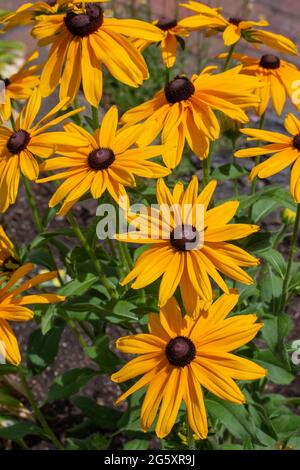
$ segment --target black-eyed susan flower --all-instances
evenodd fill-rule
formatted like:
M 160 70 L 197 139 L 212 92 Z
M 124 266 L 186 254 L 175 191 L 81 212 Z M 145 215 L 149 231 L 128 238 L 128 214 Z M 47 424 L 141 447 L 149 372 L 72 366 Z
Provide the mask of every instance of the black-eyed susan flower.
M 44 293 L 25 295 L 21 295 L 26 291 L 44 282 L 55 278 L 57 274 L 53 272 L 37 275 L 21 283 L 19 282 L 23 277 L 28 276 L 34 265 L 29 263 L 17 269 L 11 276 L 8 281 L 0 276 L 0 354 L 8 361 L 16 365 L 21 362 L 21 358 L 17 340 L 14 333 L 9 324 L 10 321 L 17 322 L 28 321 L 32 319 L 33 313 L 26 305 L 55 303 L 63 301 L 64 297 L 59 295 Z
M 14 246 L 12 242 L 9 238 L 5 232 L 4 228 L 0 224 L 0 276 L 10 274 L 16 269 L 18 268 L 19 264 L 19 258 Z
M 96 3 L 75 2 L 75 4 L 69 3 L 64 10 L 52 15 L 36 15 L 32 35 L 38 39 L 39 46 L 52 45 L 41 75 L 41 91 L 43 96 L 49 96 L 60 83 L 60 100 L 69 97 L 70 103 L 74 100 L 82 83 L 83 91 L 88 102 L 94 106 L 98 106 L 102 93 L 102 66 L 103 64 L 116 79 L 130 86 L 137 87 L 149 76 L 147 66 L 142 56 L 127 37 L 140 38 L 152 41 L 161 41 L 164 37 L 163 32 L 155 26 L 143 21 L 131 19 L 104 18 L 102 7 Z
M 62 132 L 47 132 L 48 129 L 58 124 L 65 119 L 80 111 L 82 108 L 77 109 L 56 117 L 55 116 L 66 104 L 68 99 L 63 100 L 39 121 L 35 125 L 34 122 L 41 107 L 41 96 L 38 88 L 35 89 L 27 103 L 19 115 L 16 121 L 15 129 L 11 129 L 0 125 L 0 212 L 6 211 L 9 206 L 15 202 L 18 191 L 20 176 L 22 173 L 28 179 L 33 181 L 37 179 L 39 172 L 39 167 L 38 162 L 35 157 L 46 158 L 50 156 L 54 151 L 57 144 L 62 143 L 67 144 L 67 136 L 62 136 Z M 74 135 L 71 140 L 71 145 L 83 145 L 83 138 Z
M 256 140 L 270 142 L 262 147 L 253 147 L 239 150 L 235 153 L 235 157 L 241 157 L 241 158 L 274 154 L 273 156 L 267 159 L 253 168 L 249 176 L 251 181 L 258 176 L 260 178 L 268 178 L 292 165 L 290 183 L 290 190 L 295 202 L 300 203 L 300 122 L 293 114 L 289 113 L 284 122 L 284 126 L 290 136 L 276 132 L 246 128 L 240 131 L 249 136 L 248 140 Z
M 125 187 L 135 187 L 135 175 L 151 178 L 157 178 L 169 174 L 169 170 L 157 163 L 148 160 L 162 154 L 164 146 L 148 146 L 136 148 L 131 148 L 136 140 L 139 133 L 140 125 L 118 130 L 118 109 L 113 105 L 103 118 L 101 127 L 95 131 L 93 136 L 82 128 L 72 123 L 65 125 L 67 143 L 72 141 L 73 135 L 85 139 L 85 146 L 81 148 L 59 146 L 58 151 L 62 156 L 55 157 L 44 162 L 41 167 L 42 171 L 64 169 L 64 171 L 39 180 L 40 183 L 61 179 L 65 180 L 54 194 L 49 203 L 50 208 L 65 200 L 59 212 L 62 215 L 66 214 L 70 209 L 85 193 L 90 192 L 92 197 L 98 199 L 106 189 L 116 202 L 126 206 L 129 202 Z
M 12 112 L 12 100 L 22 100 L 27 99 L 31 96 L 32 91 L 39 83 L 39 76 L 35 74 L 40 66 L 34 65 L 30 65 L 31 62 L 38 58 L 38 52 L 33 52 L 26 60 L 24 64 L 19 71 L 8 77 L 6 76 L 0 76 L 0 80 L 4 81 L 5 89 L 5 102 L 0 104 L 0 117 L 1 115 L 5 121 L 9 120 Z
M 219 124 L 213 110 L 218 110 L 230 117 L 244 123 L 248 122 L 248 118 L 242 108 L 253 106 L 258 103 L 258 97 L 254 95 L 253 90 L 262 85 L 257 78 L 240 74 L 241 67 L 236 67 L 223 73 L 211 74 L 216 67 L 206 67 L 200 75 L 195 75 L 190 79 L 184 75 L 177 76 L 172 80 L 150 100 L 126 112 L 122 117 L 122 122 L 130 125 L 144 121 L 144 127 L 137 141 L 138 145 L 146 145 L 153 141 L 162 130 L 161 139 L 163 144 L 170 143 L 167 150 L 163 155 L 165 164 L 173 170 L 180 162 L 186 140 L 194 153 L 201 159 L 207 157 L 209 146 L 209 142 L 218 138 L 220 131 Z
M 245 284 L 252 284 L 252 279 L 241 267 L 258 265 L 258 260 L 240 248 L 229 242 L 245 237 L 259 230 L 258 225 L 242 224 L 227 224 L 235 215 L 239 205 L 239 201 L 230 201 L 212 209 L 207 209 L 216 187 L 216 181 L 211 181 L 198 196 L 198 178 L 194 176 L 185 192 L 182 183 L 176 183 L 172 194 L 162 179 L 157 184 L 157 200 L 160 208 L 136 219 L 130 212 L 131 228 L 137 223 L 137 231 L 132 230 L 116 236 L 119 241 L 150 244 L 150 247 L 139 256 L 132 270 L 120 284 L 124 285 L 134 280 L 131 288 L 140 289 L 150 284 L 162 276 L 159 292 L 159 305 L 163 306 L 174 293 L 179 285 L 187 311 L 192 312 L 196 307 L 198 298 L 210 302 L 213 296 L 210 277 L 224 292 L 228 292 L 228 288 L 219 271 L 230 278 Z
M 37 1 L 33 3 L 26 3 L 22 5 L 14 11 L 11 11 L 1 17 L 0 22 L 4 27 L 4 31 L 17 27 L 31 24 L 35 22 L 36 17 L 42 14 L 49 15 L 60 13 L 66 11 L 69 5 L 76 7 L 77 4 L 81 4 L 83 0 L 49 0 L 47 1 Z M 93 0 L 93 3 L 99 3 L 108 2 L 111 0 Z
M 62 4 L 67 4 L 67 1 L 57 0 L 49 1 L 38 1 L 34 3 L 26 3 L 22 5 L 14 11 L 11 11 L 2 17 L 1 16 L 0 22 L 4 27 L 5 31 L 21 25 L 23 26 L 28 25 L 34 23 L 35 17 L 41 14 L 52 14 L 57 13 L 58 9 L 64 5 Z M 71 0 L 70 3 L 73 1 Z
M 258 58 L 250 57 L 246 55 L 234 54 L 233 57 L 239 60 L 243 65 L 242 73 L 258 77 L 266 86 L 256 90 L 256 93 L 260 99 L 260 103 L 257 107 L 257 113 L 260 117 L 266 110 L 272 97 L 273 106 L 278 116 L 280 116 L 285 105 L 287 94 L 293 103 L 294 101 L 293 96 L 295 92 L 293 85 L 295 83 L 300 82 L 300 72 L 296 66 L 279 58 L 272 54 L 265 54 Z
M 174 18 L 161 17 L 160 19 L 153 22 L 153 24 L 164 32 L 164 37 L 159 44 L 161 49 L 163 62 L 167 68 L 172 68 L 176 60 L 176 53 L 178 42 L 184 45 L 183 38 L 187 38 L 189 36 L 189 32 L 188 28 L 183 28 L 181 25 L 181 20 L 177 20 Z M 141 39 L 134 39 L 133 43 L 138 50 L 142 52 L 149 46 L 154 42 Z
M 159 315 L 149 314 L 149 333 L 122 337 L 117 340 L 117 348 L 124 353 L 140 355 L 111 376 L 113 381 L 119 383 L 141 376 L 137 382 L 118 398 L 117 404 L 143 387 L 147 387 L 141 410 L 141 428 L 145 432 L 150 428 L 158 414 L 155 430 L 158 437 L 163 438 L 170 433 L 177 417 L 180 405 L 184 401 L 191 429 L 203 440 L 207 437 L 208 427 L 202 387 L 223 400 L 238 404 L 245 403 L 245 397 L 234 380 L 255 380 L 266 376 L 266 370 L 248 359 L 236 355 L 231 352 L 252 340 L 263 325 L 256 322 L 257 318 L 255 314 L 227 316 L 236 305 L 238 300 L 238 294 L 234 292 L 222 296 L 212 304 L 207 313 L 201 314 L 195 319 L 187 315 L 183 317 L 179 306 L 173 297 L 160 311 Z
M 262 43 L 273 49 L 294 55 L 297 55 L 297 46 L 289 39 L 284 36 L 267 31 L 257 29 L 257 27 L 264 27 L 269 26 L 268 22 L 263 20 L 259 21 L 250 21 L 237 17 L 226 18 L 220 14 L 222 8 L 211 8 L 195 1 L 188 0 L 188 3 L 180 5 L 196 13 L 196 15 L 188 17 L 182 20 L 182 26 L 194 30 L 207 30 L 210 32 L 222 32 L 225 46 L 231 46 L 235 44 L 242 38 L 257 47 Z

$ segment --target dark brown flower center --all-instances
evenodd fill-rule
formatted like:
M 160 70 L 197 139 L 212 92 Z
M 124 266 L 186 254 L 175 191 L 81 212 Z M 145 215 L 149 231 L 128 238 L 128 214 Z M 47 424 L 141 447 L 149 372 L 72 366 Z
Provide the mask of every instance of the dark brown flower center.
M 199 242 L 199 232 L 191 225 L 186 224 L 184 225 L 180 225 L 174 228 L 174 229 L 171 233 L 170 238 L 170 242 L 173 247 L 179 251 L 188 251 L 192 250 L 196 248 Z
M 9 83 L 11 83 L 9 79 L 7 78 L 3 78 L 0 74 L 0 81 L 1 79 L 4 83 L 6 88 L 7 87 L 11 84 Z
M 266 69 L 276 69 L 280 67 L 280 59 L 276 56 L 271 54 L 267 54 L 262 56 L 260 62 L 260 66 Z
M 195 92 L 195 88 L 193 84 L 187 77 L 177 75 L 173 80 L 168 83 L 164 89 L 166 99 L 170 103 L 174 103 L 189 99 L 193 94 Z
M 24 130 L 18 130 L 18 131 L 12 134 L 8 141 L 6 145 L 8 150 L 13 154 L 18 154 L 27 147 L 28 144 L 30 140 L 30 136 L 28 132 Z
M 72 35 L 82 37 L 86 36 L 94 32 L 102 25 L 103 21 L 103 13 L 102 9 L 98 6 L 92 3 L 87 3 L 85 8 L 86 10 L 86 14 L 77 14 L 72 11 L 67 13 L 64 19 L 65 24 Z
M 234 26 L 239 26 L 240 22 L 245 21 L 241 18 L 237 17 L 230 17 L 228 21 L 229 21 L 229 23 L 236 25 Z
M 46 3 L 50 6 L 55 6 L 56 4 L 56 0 L 48 0 Z
M 294 148 L 297 148 L 295 149 L 300 150 L 300 134 L 299 134 L 294 137 L 293 142 Z
M 177 367 L 184 367 L 190 363 L 195 358 L 196 354 L 196 348 L 193 342 L 189 338 L 182 336 L 178 336 L 178 337 L 171 339 L 167 345 L 165 351 L 166 356 L 169 363 Z
M 107 148 L 100 148 L 95 150 L 94 150 L 89 154 L 88 159 L 88 163 L 91 169 L 98 170 L 102 170 L 107 168 L 113 163 L 115 159 L 115 155 L 113 151 L 111 149 Z
M 164 17 L 163 17 L 159 19 L 159 20 L 156 24 L 157 27 L 164 31 L 166 31 L 177 26 L 177 20 L 175 19 Z

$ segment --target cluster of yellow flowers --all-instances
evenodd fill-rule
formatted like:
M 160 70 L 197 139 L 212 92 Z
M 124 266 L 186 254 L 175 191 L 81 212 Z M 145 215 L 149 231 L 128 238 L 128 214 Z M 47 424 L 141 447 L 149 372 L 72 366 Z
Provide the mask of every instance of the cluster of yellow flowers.
M 4 212 L 16 201 L 20 176 L 39 183 L 57 180 L 61 182 L 49 202 L 50 208 L 60 204 L 59 215 L 66 215 L 86 192 L 97 200 L 107 190 L 115 201 L 122 199 L 129 207 L 129 199 L 125 187 L 135 187 L 135 176 L 157 179 L 157 203 L 169 206 L 191 204 L 192 216 L 180 226 L 181 236 L 178 240 L 172 235 L 177 228 L 175 219 L 165 220 L 163 209 L 158 213 L 161 235 L 156 241 L 148 236 L 152 215 L 146 216 L 138 231 L 117 235 L 119 241 L 151 245 L 138 258 L 132 271 L 122 280 L 122 285 L 134 281 L 131 288 L 140 289 L 161 278 L 158 300 L 161 314 L 150 314 L 149 333 L 121 337 L 116 344 L 121 352 L 139 355 L 111 377 L 119 382 L 142 376 L 118 401 L 144 386 L 148 386 L 141 410 L 142 430 L 150 429 L 159 410 L 155 433 L 161 438 L 167 435 L 174 425 L 182 399 L 186 406 L 190 427 L 202 439 L 208 433 L 202 386 L 222 399 L 241 404 L 246 400 L 234 380 L 254 380 L 265 376 L 265 369 L 230 352 L 252 340 L 262 326 L 253 314 L 228 316 L 238 302 L 238 291 L 229 289 L 221 274 L 244 284 L 251 284 L 253 280 L 244 269 L 259 264 L 257 259 L 231 242 L 246 237 L 260 229 L 256 224 L 228 224 L 236 214 L 239 201 L 230 201 L 214 207 L 210 204 L 217 184 L 211 180 L 199 193 L 197 176 L 193 176 L 186 190 L 179 181 L 171 192 L 163 178 L 180 164 L 186 141 L 192 152 L 202 160 L 211 158 L 212 143 L 220 136 L 220 127 L 215 110 L 244 125 L 249 121 L 246 111 L 253 107 L 260 117 L 264 114 L 271 98 L 276 112 L 280 117 L 288 95 L 292 99 L 294 81 L 300 79 L 300 73 L 296 67 L 270 53 L 257 57 L 233 54 L 237 41 L 244 40 L 258 48 L 262 44 L 284 53 L 297 55 L 297 48 L 291 40 L 262 29 L 269 23 L 222 17 L 221 8 L 212 8 L 191 0 L 181 6 L 195 13 L 181 20 L 161 18 L 151 24 L 141 20 L 107 18 L 98 0 L 88 3 L 78 0 L 28 3 L 2 19 L 3 32 L 20 24 L 33 24 L 32 36 L 37 39 L 39 47 L 51 46 L 43 67 L 32 65 L 38 53 L 31 55 L 21 70 L 11 77 L 5 77 L 6 101 L 0 107 L 3 120 L 11 120 L 13 127 L 0 125 L 0 211 Z M 178 38 L 188 38 L 191 31 L 206 30 L 210 35 L 222 33 L 225 46 L 230 46 L 229 53 L 221 56 L 225 60 L 222 72 L 216 73 L 216 67 L 208 67 L 190 77 L 184 74 L 175 76 L 150 100 L 126 112 L 121 118 L 121 128 L 116 105 L 110 108 L 93 134 L 73 122 L 64 123 L 64 131 L 48 131 L 83 109 L 64 110 L 74 102 L 81 86 L 87 102 L 98 109 L 102 94 L 102 65 L 119 81 L 136 88 L 149 78 L 147 65 L 142 55 L 144 49 L 154 43 L 160 44 L 164 65 L 171 70 L 175 62 Z M 6 321 L 30 319 L 32 314 L 23 305 L 32 303 L 62 301 L 61 297 L 45 294 L 37 296 L 15 297 L 26 289 L 54 275 L 40 275 L 13 291 L 8 290 L 32 268 L 28 264 L 15 270 L 19 260 L 1 227 L 0 238 L 0 265 L 4 286 L 0 291 L 0 339 L 6 346 L 7 358 L 16 365 L 20 360 L 17 344 Z M 251 138 L 268 141 L 269 145 L 237 151 L 235 157 L 257 156 L 274 153 L 273 157 L 253 167 L 250 178 L 270 176 L 293 164 L 291 176 L 291 192 L 296 202 L 300 202 L 300 121 L 290 113 L 285 120 L 285 126 L 290 135 L 246 128 L 241 131 Z M 36 123 L 43 98 L 51 95 L 58 86 L 60 102 Z M 15 122 L 12 116 L 11 101 L 28 100 Z M 197 204 L 204 204 L 204 228 L 197 225 L 193 211 Z M 186 313 L 184 317 L 173 295 L 179 286 Z M 214 301 L 211 279 L 225 293 Z M 205 242 L 188 247 L 205 230 Z M 39 172 L 59 171 L 39 179 Z M 241 64 L 229 69 L 232 57 Z M 161 155 L 164 165 L 150 160 Z M 159 135 L 162 145 L 151 145 Z

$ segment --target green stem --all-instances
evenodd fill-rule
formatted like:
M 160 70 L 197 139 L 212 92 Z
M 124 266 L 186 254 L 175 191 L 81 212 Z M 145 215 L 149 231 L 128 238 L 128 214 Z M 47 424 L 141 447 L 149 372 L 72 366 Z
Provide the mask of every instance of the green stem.
M 82 231 L 75 218 L 73 214 L 70 211 L 67 216 L 69 222 L 75 234 L 81 242 L 87 254 L 90 258 L 94 265 L 96 271 L 99 277 L 100 281 L 108 291 L 113 299 L 117 299 L 118 296 L 115 290 L 115 286 L 111 284 L 109 280 L 107 279 L 102 271 L 100 263 Z
M 168 67 L 165 67 L 165 85 L 169 85 L 168 84 L 170 81 L 170 71 Z
M 223 67 L 222 71 L 224 72 L 228 69 L 232 59 L 233 53 L 235 49 L 237 43 L 231 45 L 229 49 L 228 54 Z
M 80 114 L 81 113 L 77 114 L 76 114 L 70 118 L 74 121 L 74 122 L 80 126 L 82 125 L 82 122 Z M 76 98 L 74 100 L 74 106 L 75 108 L 79 108 L 79 105 L 78 98 L 76 95 Z
M 203 189 L 209 182 L 209 176 L 210 178 L 209 172 L 210 174 L 209 168 L 209 164 L 208 157 L 204 159 L 203 160 Z
M 83 349 L 85 349 L 89 346 L 88 345 L 78 329 L 76 325 L 73 320 L 67 317 L 65 317 L 65 320 L 68 325 L 76 336 L 79 342 Z
M 26 393 L 27 398 L 31 406 L 34 413 L 36 419 L 40 424 L 44 431 L 46 436 L 49 438 L 56 448 L 60 450 L 64 450 L 64 447 L 55 435 L 49 426 L 44 416 L 36 402 L 30 387 L 28 383 L 24 372 L 21 365 L 19 366 L 18 371 L 20 379 Z
M 40 219 L 36 203 L 31 191 L 29 182 L 26 177 L 22 175 L 23 182 L 26 192 L 29 204 L 30 205 L 34 221 L 38 233 L 41 233 L 43 229 L 42 223 Z
M 43 225 L 40 219 L 38 209 L 35 200 L 31 191 L 30 184 L 26 177 L 23 174 L 22 177 L 28 200 L 32 213 L 35 225 L 38 233 L 41 233 L 43 230 Z M 59 269 L 56 262 L 53 254 L 50 247 L 47 244 L 47 249 L 49 253 L 50 258 L 55 270 L 57 271 L 57 276 L 60 283 L 63 286 L 64 282 L 59 271 Z
M 256 177 L 252 180 L 251 189 L 251 195 L 255 194 L 256 190 L 257 181 L 257 177 Z M 266 112 L 265 112 L 261 115 L 259 123 L 259 129 L 262 129 L 264 125 L 266 114 Z M 255 166 L 259 164 L 260 162 L 260 156 L 257 156 L 255 162 Z M 258 147 L 260 145 L 259 141 L 258 143 Z
M 285 307 L 287 301 L 288 295 L 289 285 L 291 270 L 293 262 L 294 255 L 296 251 L 297 247 L 297 241 L 300 219 L 300 202 L 297 206 L 296 218 L 295 219 L 292 237 L 289 251 L 287 267 L 283 285 L 281 300 L 279 307 L 279 313 L 283 311 Z
M 93 130 L 95 130 L 99 128 L 99 111 L 97 107 L 92 106 L 92 116 L 93 126 Z
M 133 268 L 133 264 L 130 252 L 128 247 L 126 243 L 121 242 L 119 245 L 120 252 L 122 252 L 125 260 L 126 266 L 128 270 L 128 272 Z

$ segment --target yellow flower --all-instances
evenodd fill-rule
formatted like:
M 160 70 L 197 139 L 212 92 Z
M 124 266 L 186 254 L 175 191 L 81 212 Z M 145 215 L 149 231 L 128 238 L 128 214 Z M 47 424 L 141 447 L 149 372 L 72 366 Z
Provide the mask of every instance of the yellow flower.
M 162 53 L 162 58 L 164 63 L 166 67 L 171 68 L 175 64 L 176 56 L 177 42 L 181 40 L 183 41 L 183 37 L 189 37 L 189 32 L 188 28 L 184 28 L 180 25 L 182 20 L 177 20 L 173 18 L 161 17 L 160 19 L 153 22 L 153 24 L 163 31 L 165 37 L 159 42 Z M 138 50 L 142 52 L 149 46 L 154 42 L 138 38 L 132 41 L 135 46 Z
M 293 114 L 289 113 L 286 117 L 284 124 L 285 128 L 290 135 L 288 136 L 280 133 L 262 130 L 246 128 L 241 130 L 242 133 L 251 137 L 247 140 L 262 140 L 270 143 L 263 146 L 239 150 L 234 155 L 241 158 L 265 155 L 274 153 L 274 155 L 263 162 L 255 166 L 248 177 L 252 180 L 258 176 L 260 178 L 267 178 L 279 172 L 292 165 L 290 181 L 290 190 L 295 202 L 300 203 L 300 122 Z
M 222 32 L 225 46 L 231 46 L 237 43 L 242 37 L 248 42 L 253 43 L 256 47 L 262 43 L 276 50 L 294 55 L 298 54 L 296 45 L 289 39 L 284 36 L 270 32 L 256 29 L 256 27 L 265 27 L 270 25 L 267 21 L 249 21 L 236 17 L 226 18 L 222 16 L 220 12 L 223 8 L 212 8 L 194 1 L 188 0 L 188 3 L 180 5 L 198 14 L 188 17 L 182 20 L 181 25 L 192 30 L 201 30 L 206 29 L 210 32 Z
M 257 107 L 257 113 L 260 117 L 265 112 L 272 96 L 273 106 L 278 116 L 280 116 L 286 101 L 286 95 L 288 95 L 292 102 L 295 91 L 293 84 L 300 81 L 300 71 L 292 64 L 287 62 L 272 54 L 266 54 L 258 58 L 250 57 L 246 55 L 234 54 L 233 57 L 241 61 L 243 65 L 242 73 L 249 75 L 258 77 L 265 85 L 263 88 L 256 89 L 256 93 L 260 99 L 260 103 Z
M 29 274 L 33 267 L 33 265 L 29 263 L 16 270 L 8 280 L 0 278 L 0 354 L 10 362 L 16 365 L 20 364 L 21 358 L 17 340 L 8 322 L 13 321 L 19 322 L 31 320 L 33 316 L 33 312 L 24 305 L 44 304 L 60 302 L 64 300 L 64 297 L 53 294 L 42 293 L 37 295 L 33 294 L 25 296 L 20 295 L 25 291 L 44 282 L 56 277 L 56 272 L 50 272 L 43 274 L 37 275 L 21 284 L 16 285 L 21 279 Z
M 212 209 L 207 209 L 216 187 L 216 181 L 211 181 L 198 196 L 198 178 L 194 176 L 185 192 L 182 183 L 177 183 L 172 194 L 162 179 L 157 184 L 157 199 L 159 206 L 156 212 L 152 209 L 149 215 L 140 216 L 135 220 L 133 216 L 129 214 L 132 224 L 138 222 L 138 230 L 116 235 L 118 241 L 150 244 L 150 247 L 139 256 L 133 269 L 120 284 L 124 285 L 133 280 L 132 288 L 139 289 L 150 284 L 162 276 L 159 292 L 159 305 L 163 307 L 179 285 L 184 303 L 189 312 L 193 312 L 197 304 L 198 298 L 205 299 L 209 304 L 213 297 L 210 276 L 224 292 L 228 292 L 228 288 L 218 271 L 235 280 L 247 284 L 252 284 L 252 279 L 241 267 L 258 265 L 258 260 L 240 248 L 228 242 L 230 240 L 237 240 L 245 237 L 259 230 L 258 225 L 240 224 L 228 224 L 238 209 L 239 201 L 233 201 L 222 204 Z M 173 207 L 175 214 L 170 216 L 167 209 Z M 203 217 L 197 212 L 203 208 Z M 159 227 L 153 237 L 154 227 Z
M 0 212 L 6 211 L 10 204 L 14 204 L 18 191 L 20 177 L 21 173 L 30 180 L 36 180 L 39 172 L 39 167 L 35 156 L 46 158 L 50 156 L 55 150 L 55 145 L 63 142 L 65 145 L 67 136 L 62 137 L 62 132 L 46 132 L 49 128 L 58 124 L 65 119 L 79 112 L 82 108 L 77 109 L 50 120 L 56 114 L 66 105 L 67 99 L 63 100 L 36 124 L 33 123 L 40 109 L 41 103 L 41 96 L 38 88 L 35 89 L 26 105 L 17 118 L 15 131 L 0 125 Z M 83 138 L 73 137 L 71 143 L 74 145 L 82 145 Z
M 22 5 L 14 12 L 10 12 L 4 16 L 0 18 L 0 24 L 4 24 L 4 29 L 5 31 L 21 25 L 28 25 L 34 23 L 37 16 L 42 14 L 46 14 L 50 15 L 55 14 L 66 9 L 68 5 L 72 5 L 81 4 L 83 0 L 51 0 L 47 1 L 38 1 L 34 3 L 26 3 Z M 93 0 L 93 3 L 107 2 L 111 0 Z
M 118 204 L 122 197 L 125 206 L 130 203 L 124 186 L 135 187 L 135 175 L 151 178 L 157 178 L 169 174 L 169 170 L 156 163 L 149 161 L 149 159 L 162 154 L 164 146 L 152 146 L 140 148 L 130 148 L 136 140 L 139 133 L 139 125 L 124 129 L 117 130 L 118 122 L 118 112 L 116 106 L 112 106 L 103 119 L 101 127 L 91 135 L 82 128 L 72 123 L 65 125 L 65 133 L 62 133 L 61 142 L 66 135 L 66 142 L 72 142 L 73 136 L 84 139 L 84 148 L 79 148 L 62 145 L 58 146 L 57 152 L 64 156 L 46 160 L 41 166 L 42 171 L 66 169 L 62 172 L 42 179 L 37 182 L 42 183 L 59 179 L 65 179 L 64 183 L 59 187 L 49 202 L 49 207 L 54 207 L 64 198 L 64 202 L 59 212 L 60 215 L 65 215 L 84 194 L 90 191 L 93 198 L 98 199 L 106 189 Z
M 10 274 L 19 266 L 19 259 L 13 244 L 3 229 L 2 225 L 0 225 L 0 276 Z
M 258 104 L 258 99 L 252 91 L 256 88 L 262 86 L 257 78 L 240 74 L 241 66 L 231 69 L 226 72 L 212 75 L 211 72 L 217 67 L 206 67 L 199 76 L 195 75 L 190 80 L 184 75 L 177 76 L 172 80 L 150 100 L 130 110 L 123 115 L 122 122 L 131 125 L 145 120 L 144 132 L 142 132 L 137 141 L 139 145 L 146 145 L 153 141 L 162 130 L 162 143 L 171 142 L 173 149 L 169 146 L 163 157 L 166 165 L 173 170 L 180 162 L 186 140 L 194 153 L 200 158 L 207 157 L 210 141 L 218 138 L 220 131 L 219 124 L 213 110 L 218 110 L 230 117 L 244 123 L 248 122 L 248 118 L 242 108 Z
M 0 80 L 3 80 L 5 85 L 5 102 L 0 104 L 0 116 L 2 115 L 3 119 L 7 121 L 11 118 L 12 109 L 11 100 L 20 100 L 27 99 L 31 96 L 32 91 L 39 83 L 39 76 L 34 74 L 38 70 L 39 66 L 28 66 L 32 61 L 38 58 L 38 52 L 35 52 L 28 57 L 23 65 L 18 72 L 9 77 L 1 77 L 0 75 Z
M 57 12 L 59 4 L 54 1 L 52 6 L 50 3 L 41 1 L 38 1 L 34 3 L 26 3 L 22 5 L 14 12 L 10 12 L 4 16 L 0 20 L 0 24 L 4 24 L 4 30 L 6 31 L 15 27 L 28 25 L 34 22 L 36 16 L 42 13 L 45 14 L 52 14 Z
M 248 359 L 233 354 L 230 352 L 252 340 L 263 325 L 256 322 L 256 315 L 251 314 L 226 317 L 238 302 L 238 295 L 233 292 L 222 296 L 209 308 L 208 313 L 200 314 L 195 321 L 189 316 L 183 317 L 179 306 L 174 298 L 170 299 L 159 315 L 149 314 L 149 333 L 123 337 L 117 340 L 117 348 L 124 353 L 139 355 L 111 377 L 113 381 L 119 383 L 141 375 L 143 376 L 117 400 L 117 404 L 142 387 L 148 386 L 141 410 L 141 427 L 144 432 L 149 430 L 158 412 L 158 417 L 155 430 L 158 437 L 163 438 L 171 432 L 183 399 L 187 410 L 189 426 L 202 440 L 207 437 L 208 427 L 202 387 L 222 399 L 237 404 L 245 403 L 245 398 L 234 380 L 256 380 L 266 375 L 266 370 Z
M 39 15 L 35 17 L 35 25 L 32 31 L 32 35 L 39 40 L 39 46 L 52 45 L 41 75 L 41 88 L 42 96 L 49 96 L 60 83 L 60 100 L 69 97 L 70 103 L 74 100 L 82 83 L 83 91 L 88 102 L 97 108 L 102 95 L 102 65 L 104 65 L 115 78 L 130 86 L 137 87 L 149 76 L 147 66 L 142 56 L 127 37 L 141 38 L 152 41 L 160 41 L 164 36 L 163 32 L 153 25 L 140 20 L 108 18 L 104 17 L 102 8 L 94 3 L 79 2 L 75 5 L 69 4 L 66 10 L 53 15 Z

